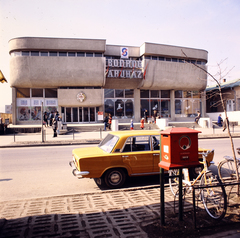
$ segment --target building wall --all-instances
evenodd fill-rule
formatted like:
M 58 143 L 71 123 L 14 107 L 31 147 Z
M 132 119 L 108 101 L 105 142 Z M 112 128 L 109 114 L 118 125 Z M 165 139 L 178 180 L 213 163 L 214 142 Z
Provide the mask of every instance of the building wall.
M 11 87 L 29 87 L 42 88 L 47 87 L 76 86 L 105 86 L 105 79 L 104 75 L 105 69 L 105 59 L 102 57 L 97 58 L 93 57 L 50 57 L 22 56 L 20 57 L 11 57 L 10 62 L 10 81 Z M 51 84 L 49 83 L 51 80 Z
M 98 107 L 102 105 L 103 105 L 104 98 L 103 97 L 103 89 L 58 89 L 58 105 L 60 105 L 64 107 L 93 107 L 91 106 Z M 77 96 L 79 92 L 83 92 L 86 96 L 86 99 L 82 102 L 81 102 L 77 100 Z

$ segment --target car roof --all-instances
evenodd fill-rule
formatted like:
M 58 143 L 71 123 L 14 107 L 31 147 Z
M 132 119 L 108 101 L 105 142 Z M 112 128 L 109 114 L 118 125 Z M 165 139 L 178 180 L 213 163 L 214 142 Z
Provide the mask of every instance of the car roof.
M 137 136 L 152 135 L 160 135 L 160 130 L 127 130 L 123 131 L 113 131 L 108 134 L 110 134 L 115 135 L 121 137 Z

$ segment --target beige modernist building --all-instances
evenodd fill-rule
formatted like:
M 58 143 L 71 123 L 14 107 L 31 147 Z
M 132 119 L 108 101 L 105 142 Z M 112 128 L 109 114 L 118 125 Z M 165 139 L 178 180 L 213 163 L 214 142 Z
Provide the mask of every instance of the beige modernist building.
M 44 112 L 58 111 L 64 121 L 68 123 L 81 123 L 101 121 L 103 116 L 109 113 L 120 122 L 128 122 L 132 119 L 138 123 L 143 115 L 146 109 L 150 118 L 154 113 L 161 117 L 165 117 L 172 121 L 179 120 L 191 120 L 199 110 L 203 115 L 205 111 L 204 91 L 207 83 L 207 75 L 195 65 L 205 69 L 209 53 L 205 50 L 150 43 L 144 43 L 139 47 L 110 45 L 106 44 L 106 40 L 90 39 L 49 38 L 31 37 L 22 37 L 9 40 L 10 66 L 10 82 L 13 92 L 13 124 L 22 124 L 39 123 Z

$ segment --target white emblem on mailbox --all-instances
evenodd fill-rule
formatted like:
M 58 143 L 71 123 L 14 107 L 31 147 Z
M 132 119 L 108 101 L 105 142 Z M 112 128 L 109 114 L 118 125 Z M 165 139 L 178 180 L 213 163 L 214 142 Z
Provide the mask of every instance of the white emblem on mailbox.
M 187 136 L 186 135 L 182 136 L 179 140 L 179 145 L 182 150 L 186 150 L 190 148 L 191 146 L 191 139 Z

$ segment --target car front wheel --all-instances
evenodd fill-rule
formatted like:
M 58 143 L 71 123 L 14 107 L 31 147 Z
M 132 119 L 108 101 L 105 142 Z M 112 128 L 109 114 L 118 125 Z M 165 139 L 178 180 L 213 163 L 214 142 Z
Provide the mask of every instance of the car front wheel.
M 121 188 L 124 183 L 126 179 L 126 174 L 123 169 L 119 169 L 121 168 L 117 169 L 111 169 L 106 172 L 104 177 L 105 183 L 109 188 Z

